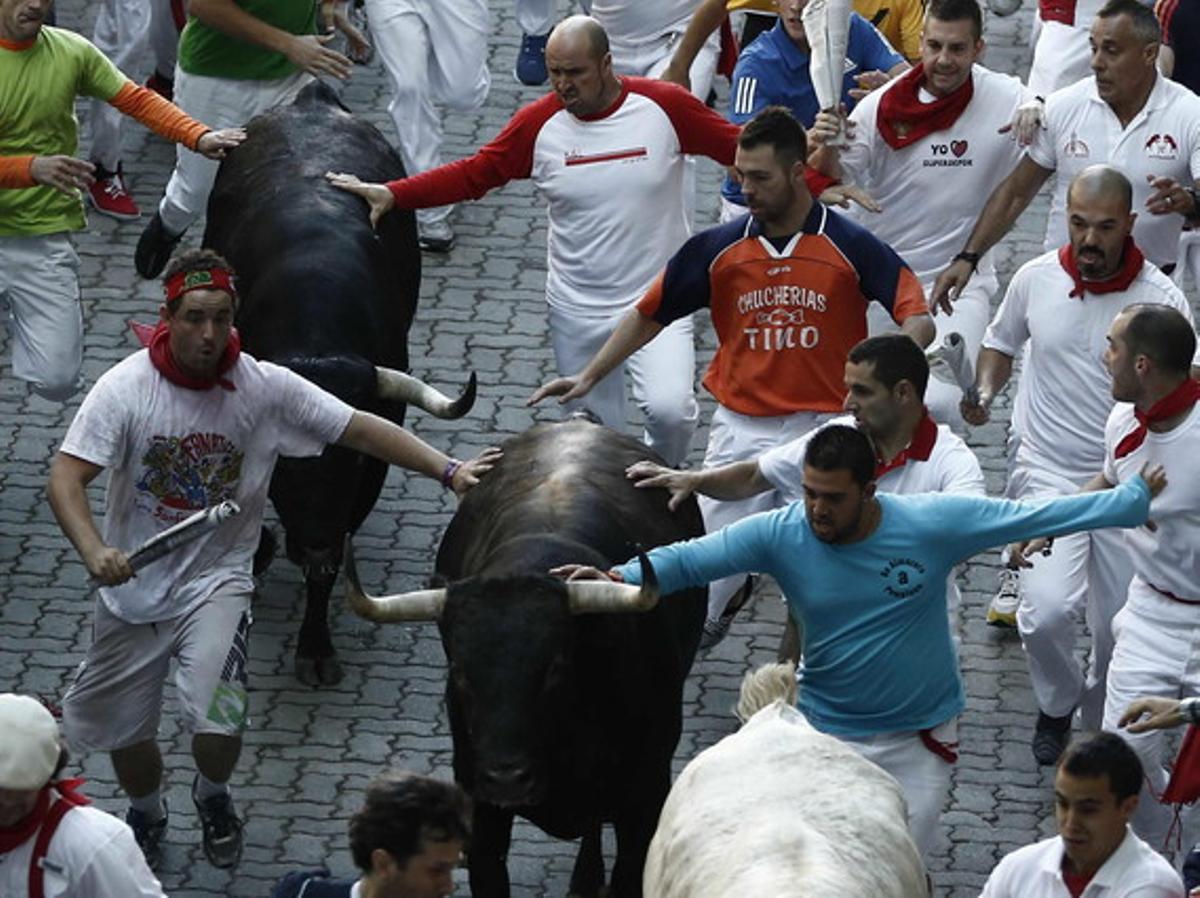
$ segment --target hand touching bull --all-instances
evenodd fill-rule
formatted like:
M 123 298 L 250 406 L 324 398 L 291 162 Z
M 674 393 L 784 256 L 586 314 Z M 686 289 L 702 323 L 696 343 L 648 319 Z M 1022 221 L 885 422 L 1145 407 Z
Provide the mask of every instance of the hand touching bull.
M 326 180 L 335 187 L 361 197 L 368 203 L 371 227 L 376 229 L 380 218 L 395 207 L 395 198 L 385 184 L 364 182 L 355 175 L 330 171 L 325 173 Z

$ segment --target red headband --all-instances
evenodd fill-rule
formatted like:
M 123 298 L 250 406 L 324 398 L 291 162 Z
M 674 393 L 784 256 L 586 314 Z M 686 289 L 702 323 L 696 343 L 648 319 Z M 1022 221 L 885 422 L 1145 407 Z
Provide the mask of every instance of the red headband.
M 209 289 L 225 291 L 236 299 L 237 295 L 233 272 L 224 267 L 212 267 L 214 268 L 177 272 L 165 280 L 164 285 L 165 301 L 170 302 L 190 291 L 200 289 Z

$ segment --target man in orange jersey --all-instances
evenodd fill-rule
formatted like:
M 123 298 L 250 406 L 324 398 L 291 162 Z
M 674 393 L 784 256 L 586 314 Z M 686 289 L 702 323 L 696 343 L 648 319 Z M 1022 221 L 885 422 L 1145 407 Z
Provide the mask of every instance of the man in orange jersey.
M 104 100 L 163 136 L 216 160 L 245 137 L 241 129 L 215 131 L 192 119 L 151 90 L 134 85 L 92 43 L 70 31 L 44 25 L 52 0 L 0 0 L 0 117 L 0 189 L 0 214 L 0 297 L 8 298 L 14 322 L 13 375 L 30 383 L 34 391 L 50 399 L 65 400 L 78 390 L 82 355 L 82 325 L 77 257 L 68 234 L 86 225 L 81 192 L 95 181 L 95 165 L 72 156 L 77 151 L 78 125 L 73 111 L 77 93 Z
M 908 335 L 924 348 L 936 332 L 918 279 L 894 251 L 863 228 L 814 200 L 804 183 L 805 133 L 797 120 L 783 107 L 768 107 L 748 123 L 739 137 L 734 163 L 750 213 L 694 236 L 675 254 L 642 300 L 625 316 L 613 334 L 579 374 L 550 380 L 529 398 L 530 405 L 552 395 L 564 402 L 583 397 L 597 382 L 671 322 L 708 306 L 720 344 L 703 381 L 719 403 L 712 422 L 704 464 L 708 467 L 744 460 L 803 434 L 841 411 L 845 391 L 842 375 L 850 348 L 865 337 L 867 303 L 877 300 Z M 738 576 L 711 584 L 704 647 L 720 641 L 745 594 L 726 611 L 745 581 Z M 702 497 L 701 507 L 710 532 L 752 513 L 779 505 L 778 494 L 772 491 L 729 503 Z

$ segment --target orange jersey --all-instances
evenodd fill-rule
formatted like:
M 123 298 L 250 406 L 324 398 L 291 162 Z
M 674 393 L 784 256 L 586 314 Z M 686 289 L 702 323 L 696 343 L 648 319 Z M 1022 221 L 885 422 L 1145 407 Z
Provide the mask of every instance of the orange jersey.
M 867 336 L 866 308 L 873 299 L 885 307 L 897 323 L 928 310 L 920 282 L 898 255 L 864 228 L 816 202 L 800 232 L 785 239 L 761 237 L 759 224 L 748 215 L 693 236 L 675 255 L 638 306 L 640 312 L 664 325 L 708 305 L 720 344 L 702 382 L 722 405 L 747 416 L 776 416 L 800 411 L 829 412 L 842 409 L 844 367 L 850 348 Z

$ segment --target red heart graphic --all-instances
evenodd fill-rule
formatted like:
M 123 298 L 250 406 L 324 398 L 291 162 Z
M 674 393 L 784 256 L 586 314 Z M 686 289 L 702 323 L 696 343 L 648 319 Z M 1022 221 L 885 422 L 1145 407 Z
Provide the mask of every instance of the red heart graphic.
M 968 142 L 965 140 L 958 140 L 950 142 L 950 148 L 955 157 L 962 157 L 967 150 L 968 146 Z

